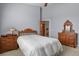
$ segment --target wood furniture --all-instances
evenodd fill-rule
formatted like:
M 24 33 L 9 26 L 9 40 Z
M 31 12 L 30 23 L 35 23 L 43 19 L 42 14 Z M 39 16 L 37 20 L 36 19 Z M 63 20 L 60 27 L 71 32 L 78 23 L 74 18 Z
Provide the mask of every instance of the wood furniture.
M 47 21 L 40 21 L 40 35 L 45 36 L 49 36 L 49 22 Z
M 73 24 L 68 20 L 64 23 L 64 28 L 63 32 L 74 32 L 73 28 Z
M 5 51 L 13 50 L 18 48 L 17 41 L 17 37 L 19 36 L 16 35 L 9 34 L 5 35 L 1 35 L 0 38 L 0 53 L 7 52 Z
M 64 24 L 64 30 L 63 31 L 58 33 L 58 38 L 61 43 L 68 46 L 73 47 L 75 48 L 77 45 L 77 33 L 75 33 L 72 27 L 73 25 L 68 19 Z M 68 27 L 67 28 L 67 26 L 68 26 Z
M 37 34 L 37 31 L 30 28 L 25 28 L 27 29 L 24 29 L 18 32 L 20 33 L 17 35 L 24 35 L 33 34 Z M 24 33 L 26 34 L 23 34 Z
M 36 32 L 36 31 L 30 28 L 27 28 L 21 31 L 22 32 L 26 33 L 25 32 L 27 33 L 32 32 Z
M 73 32 L 62 32 L 58 33 L 58 38 L 61 43 L 65 45 L 70 46 L 75 48 L 77 45 L 77 33 Z

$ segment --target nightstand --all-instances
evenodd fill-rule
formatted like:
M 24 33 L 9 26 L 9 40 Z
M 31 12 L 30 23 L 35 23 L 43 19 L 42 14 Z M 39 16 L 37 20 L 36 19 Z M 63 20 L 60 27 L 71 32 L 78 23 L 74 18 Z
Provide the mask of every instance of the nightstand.
M 8 51 L 13 50 L 18 48 L 17 40 L 18 36 L 16 35 L 8 34 L 6 35 L 1 35 L 0 38 L 0 53 L 2 53 Z

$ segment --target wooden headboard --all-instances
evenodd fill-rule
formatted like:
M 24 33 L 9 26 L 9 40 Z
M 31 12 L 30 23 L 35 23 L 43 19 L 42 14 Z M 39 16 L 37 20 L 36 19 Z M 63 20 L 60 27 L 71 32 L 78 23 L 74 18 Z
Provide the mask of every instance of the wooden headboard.
M 36 33 L 37 35 L 37 31 L 34 30 L 30 28 L 28 28 L 21 30 L 19 33 L 19 34 L 24 33 Z
M 27 33 L 36 31 L 30 28 L 25 28 L 27 29 L 22 30 L 22 32 L 26 32 Z

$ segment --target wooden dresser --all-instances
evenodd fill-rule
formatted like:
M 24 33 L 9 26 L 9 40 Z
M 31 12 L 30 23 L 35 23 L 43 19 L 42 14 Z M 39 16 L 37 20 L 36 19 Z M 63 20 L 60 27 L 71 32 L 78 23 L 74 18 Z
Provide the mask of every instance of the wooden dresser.
M 9 35 L 1 35 L 0 38 L 0 53 L 7 52 L 5 51 L 13 50 L 18 48 L 17 41 L 17 37 L 19 36 L 15 35 L 7 34 Z
M 77 45 L 77 32 L 76 34 L 74 29 L 73 31 L 73 25 L 71 21 L 67 20 L 64 24 L 64 30 L 63 31 L 58 33 L 58 38 L 61 43 L 68 46 L 73 47 L 75 48 Z
M 70 46 L 75 48 L 77 45 L 77 33 L 73 32 L 62 32 L 58 33 L 58 38 L 61 43 L 65 45 Z

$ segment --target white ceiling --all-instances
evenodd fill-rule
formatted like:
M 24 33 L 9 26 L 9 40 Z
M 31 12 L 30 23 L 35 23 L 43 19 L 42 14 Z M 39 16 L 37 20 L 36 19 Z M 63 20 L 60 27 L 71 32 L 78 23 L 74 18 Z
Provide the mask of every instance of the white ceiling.
M 26 3 L 29 5 L 35 6 L 44 7 L 44 4 L 46 3 Z M 53 4 L 54 3 L 48 3 L 47 6 L 49 6 Z

